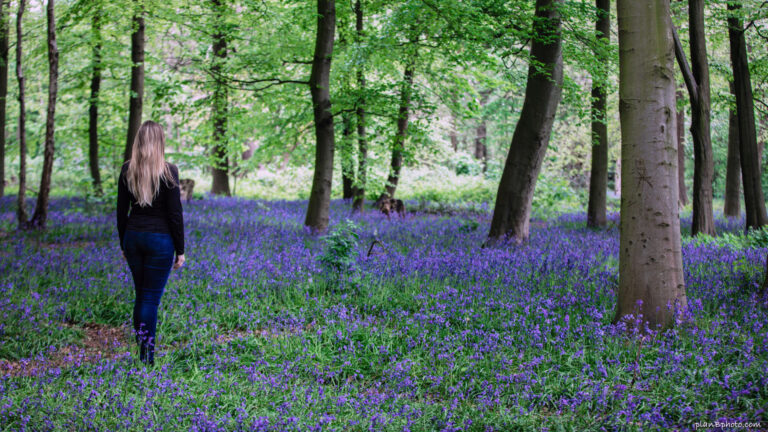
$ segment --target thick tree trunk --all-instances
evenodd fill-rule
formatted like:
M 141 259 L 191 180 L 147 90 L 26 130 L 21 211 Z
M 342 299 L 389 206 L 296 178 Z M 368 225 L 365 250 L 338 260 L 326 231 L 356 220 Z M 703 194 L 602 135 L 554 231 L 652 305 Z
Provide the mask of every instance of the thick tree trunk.
M 724 199 L 724 215 L 728 217 L 740 217 L 741 210 L 740 205 L 741 199 L 740 195 L 741 189 L 741 173 L 739 151 L 739 139 L 738 118 L 735 110 L 732 106 L 729 110 L 729 129 L 727 155 L 726 180 Z M 730 91 L 734 91 L 732 82 Z
M 685 308 L 687 304 L 683 272 L 679 221 L 675 108 L 675 83 L 672 27 L 668 0 L 650 0 L 646 2 L 631 0 L 618 0 L 620 71 L 619 87 L 623 162 L 619 267 L 619 289 L 616 322 L 628 315 L 642 315 L 641 322 L 647 322 L 652 330 L 674 324 L 674 310 L 667 307 Z
M 313 106 L 316 137 L 316 147 L 315 168 L 312 187 L 305 221 L 305 225 L 314 233 L 320 233 L 326 231 L 329 222 L 330 200 L 332 184 L 334 149 L 334 129 L 329 87 L 331 64 L 336 20 L 335 5 L 335 0 L 318 0 L 317 4 L 318 12 L 316 41 L 311 74 L 309 83 Z
M 89 112 L 89 166 L 95 194 L 101 197 L 102 191 L 99 164 L 98 119 L 98 102 L 101 80 L 101 68 L 102 70 L 101 55 L 102 44 L 101 35 L 101 9 L 97 6 L 92 19 L 93 53 L 93 58 L 90 101 Z
M 676 93 L 677 105 L 677 113 L 676 117 L 677 123 L 677 137 L 678 159 L 678 172 L 679 194 L 679 202 L 680 206 L 685 206 L 688 202 L 687 193 L 685 183 L 685 110 L 680 105 L 679 101 L 683 99 L 682 91 L 678 90 Z
M 401 92 L 400 104 L 398 112 L 397 126 L 397 130 L 392 147 L 390 170 L 385 187 L 385 191 L 382 194 L 379 199 L 393 198 L 398 184 L 403 161 L 403 152 L 408 130 L 413 81 L 414 77 L 414 65 L 412 61 L 405 67 Z
M 132 60 L 129 105 L 129 113 L 128 128 L 124 160 L 128 160 L 131 158 L 132 148 L 134 140 L 142 121 L 142 116 L 144 85 L 144 66 L 145 26 L 143 5 L 138 0 L 134 0 L 134 6 L 135 10 L 132 20 L 131 49 L 131 62 Z
M 597 77 L 593 77 L 592 92 L 592 120 L 591 124 L 592 138 L 592 162 L 590 175 L 589 196 L 587 214 L 587 227 L 603 227 L 607 224 L 606 215 L 607 210 L 608 152 L 607 114 L 607 99 L 606 82 L 602 81 Z M 610 36 L 610 0 L 596 0 L 597 15 L 596 26 L 596 35 L 598 39 L 602 39 L 603 43 L 608 44 Z M 598 52 L 595 57 L 598 62 L 608 62 L 605 56 Z
M 0 198 L 4 196 L 5 178 L 5 159 L 6 141 L 5 137 L 6 127 L 6 114 L 8 86 L 8 64 L 9 42 L 9 21 L 7 17 L 10 4 L 7 0 L 0 0 Z
M 758 229 L 768 223 L 763 192 L 761 184 L 760 169 L 757 154 L 757 145 L 753 99 L 750 74 L 747 57 L 743 23 L 737 15 L 741 8 L 741 4 L 737 2 L 728 2 L 727 8 L 731 13 L 728 19 L 730 50 L 733 71 L 739 132 L 740 159 L 746 215 L 746 229 L 754 228 Z
M 563 74 L 559 8 L 563 0 L 536 0 L 533 30 L 534 37 L 531 48 L 531 64 L 528 71 L 528 78 L 522 110 L 512 140 L 498 189 L 489 235 L 486 245 L 491 245 L 503 238 L 509 238 L 518 243 L 526 241 L 529 235 L 531 208 L 535 186 L 549 140 L 552 126 L 561 95 Z
M 356 114 L 358 142 L 358 165 L 357 180 L 354 190 L 353 212 L 362 212 L 364 208 L 365 197 L 367 182 L 367 158 L 368 148 L 366 130 L 366 120 L 365 101 L 362 96 L 357 102 Z M 356 26 L 356 31 L 358 42 L 362 41 L 364 34 L 364 18 L 361 0 L 357 0 L 355 4 Z M 365 74 L 362 64 L 357 71 L 357 78 L 359 94 L 363 95 L 366 87 Z
M 712 202 L 713 198 L 712 181 L 714 173 L 714 164 L 710 131 L 710 93 L 709 76 L 704 27 L 704 0 L 689 0 L 689 17 L 691 66 L 689 67 L 681 43 L 674 33 L 675 53 L 688 90 L 691 107 L 691 130 L 694 147 L 694 170 L 692 235 L 702 234 L 715 235 L 714 216 Z
M 56 39 L 54 0 L 48 0 L 46 9 L 47 23 L 47 39 L 49 70 L 49 81 L 47 115 L 46 122 L 44 157 L 43 167 L 40 186 L 34 213 L 29 224 L 32 229 L 45 229 L 47 220 L 51 181 L 55 147 L 54 134 L 54 124 L 58 82 L 58 60 L 59 54 Z
M 342 137 L 342 144 L 340 149 L 341 153 L 343 197 L 344 200 L 351 200 L 354 196 L 354 187 L 355 177 L 352 141 L 353 128 L 351 116 L 347 113 L 342 115 L 343 130 Z
M 223 27 L 223 10 L 224 6 L 222 0 L 212 0 L 217 29 L 213 36 L 212 48 L 213 56 L 211 70 L 214 81 L 214 86 L 212 98 L 213 142 L 212 187 L 211 194 L 230 196 L 231 194 L 229 183 L 229 162 L 226 141 L 228 106 L 228 93 L 224 76 L 223 66 L 227 58 L 227 41 Z
M 26 0 L 19 0 L 18 7 L 16 25 L 16 74 L 18 82 L 18 95 L 19 109 L 18 124 L 19 146 L 20 159 L 19 172 L 19 187 L 17 197 L 17 220 L 19 229 L 26 229 L 28 215 L 27 215 L 25 203 L 26 181 L 26 141 L 25 122 L 26 118 L 25 111 L 25 78 L 22 67 L 22 43 L 23 39 L 22 24 L 23 16 Z

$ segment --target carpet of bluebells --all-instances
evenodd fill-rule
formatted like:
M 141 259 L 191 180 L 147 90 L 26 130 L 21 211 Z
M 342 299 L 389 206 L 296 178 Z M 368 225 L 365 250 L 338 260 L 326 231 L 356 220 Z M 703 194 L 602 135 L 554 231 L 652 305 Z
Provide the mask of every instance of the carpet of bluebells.
M 120 354 L 96 361 L 71 358 L 65 363 L 45 364 L 58 351 L 81 340 L 77 324 L 94 323 L 119 327 L 130 323 L 133 297 L 132 279 L 119 250 L 112 207 L 98 207 L 78 198 L 54 199 L 47 233 L 16 233 L 14 196 L 0 199 L 0 358 L 28 367 L 25 374 L 0 376 L 0 430 L 155 431 L 327 431 L 692 430 L 698 422 L 768 420 L 768 306 L 755 295 L 763 274 L 766 249 L 684 239 L 683 250 L 689 309 L 678 313 L 678 325 L 669 331 L 638 334 L 626 323 L 612 324 L 618 281 L 618 234 L 616 216 L 607 230 L 587 230 L 582 215 L 567 215 L 547 221 L 533 221 L 529 244 L 480 249 L 490 223 L 490 213 L 414 214 L 389 219 L 373 211 L 350 217 L 347 202 L 332 203 L 332 233 L 346 217 L 357 225 L 352 259 L 338 273 L 324 263 L 328 239 L 310 236 L 302 227 L 306 203 L 207 198 L 185 205 L 187 264 L 170 277 L 160 309 L 158 360 L 153 368 L 135 364 L 136 348 L 128 344 Z M 740 232 L 744 222 L 718 220 L 718 232 Z

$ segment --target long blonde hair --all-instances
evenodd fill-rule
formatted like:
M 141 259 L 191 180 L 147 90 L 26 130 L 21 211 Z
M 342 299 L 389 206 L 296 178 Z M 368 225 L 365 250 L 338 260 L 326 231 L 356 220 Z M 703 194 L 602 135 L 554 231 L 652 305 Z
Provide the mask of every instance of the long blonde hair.
M 175 186 L 175 181 L 164 156 L 165 142 L 163 127 L 154 121 L 146 121 L 140 126 L 133 143 L 131 157 L 127 168 L 126 177 L 128 189 L 135 197 L 139 206 L 143 207 L 150 206 L 160 187 L 160 182 L 164 181 L 171 187 Z

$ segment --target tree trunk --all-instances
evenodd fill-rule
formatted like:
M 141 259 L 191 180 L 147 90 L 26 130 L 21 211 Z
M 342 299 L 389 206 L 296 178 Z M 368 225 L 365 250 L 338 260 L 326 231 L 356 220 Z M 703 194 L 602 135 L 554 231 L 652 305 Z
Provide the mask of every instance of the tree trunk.
M 329 88 L 330 75 L 336 18 L 335 5 L 335 0 L 317 0 L 318 12 L 316 42 L 309 84 L 312 98 L 316 138 L 316 147 L 315 168 L 312 187 L 305 221 L 305 225 L 314 233 L 321 233 L 326 231 L 329 222 L 330 200 L 332 184 L 334 149 L 334 129 Z
M 10 3 L 6 0 L 0 0 L 0 198 L 4 197 L 5 179 L 6 121 L 7 95 L 8 91 L 8 64 L 9 42 L 9 21 L 7 17 L 10 7 Z
M 483 110 L 486 104 L 491 91 L 487 90 L 480 93 L 481 98 L 480 99 L 479 104 L 481 115 L 476 131 L 475 148 L 475 158 L 481 161 L 483 174 L 487 169 L 487 124 L 485 114 Z
M 58 82 L 58 58 L 59 54 L 56 39 L 54 0 L 48 0 L 46 12 L 47 20 L 47 38 L 49 69 L 49 81 L 47 115 L 46 122 L 44 158 L 40 187 L 35 210 L 29 224 L 31 229 L 45 229 L 47 220 L 51 181 L 55 147 L 54 134 L 54 124 Z
M 100 30 L 101 24 L 101 8 L 97 5 L 92 18 L 93 59 L 89 113 L 89 166 L 95 193 L 99 196 L 103 194 L 101 183 L 99 165 L 98 119 L 98 102 L 101 80 L 101 71 L 102 67 L 101 56 L 102 43 Z
M 18 7 L 16 25 L 16 74 L 18 82 L 18 92 L 19 110 L 18 123 L 19 145 L 20 158 L 19 175 L 19 187 L 17 197 L 17 216 L 19 229 L 25 229 L 27 225 L 27 215 L 25 203 L 26 181 L 26 141 L 25 122 L 26 118 L 25 111 L 25 79 L 22 68 L 22 43 L 23 39 L 22 22 L 26 0 L 19 0 Z
M 213 142 L 212 187 L 211 194 L 230 196 L 231 194 L 229 183 L 229 162 L 226 141 L 228 106 L 228 94 L 222 66 L 226 63 L 227 55 L 227 41 L 223 26 L 223 10 L 224 6 L 222 0 L 212 0 L 212 6 L 214 10 L 216 31 L 213 36 L 212 48 L 213 56 L 211 70 L 214 81 L 214 86 L 212 98 Z
M 341 153 L 343 197 L 344 200 L 351 200 L 354 196 L 354 183 L 355 179 L 354 162 L 352 151 L 352 141 L 353 128 L 351 116 L 347 113 L 342 114 L 343 130 L 343 141 L 340 149 Z
M 726 184 L 724 198 L 724 215 L 728 217 L 740 217 L 741 209 L 740 210 L 741 174 L 739 151 L 739 137 L 738 118 L 735 110 L 732 106 L 729 110 L 729 129 L 727 155 L 726 180 Z M 734 90 L 732 82 L 730 86 L 732 94 Z
M 456 115 L 451 111 L 451 119 L 449 135 L 452 148 L 454 152 L 458 152 L 458 142 L 459 142 L 457 134 L 457 127 L 456 123 L 457 123 Z
M 365 197 L 367 181 L 367 155 L 368 149 L 366 131 L 366 120 L 365 101 L 364 97 L 360 97 L 357 102 L 356 114 L 358 142 L 358 170 L 357 183 L 354 188 L 354 199 L 352 208 L 353 212 L 362 212 L 364 208 Z M 364 18 L 361 0 L 357 0 L 355 4 L 356 24 L 356 31 L 358 43 L 362 41 L 364 34 Z M 364 68 L 361 64 L 357 71 L 358 90 L 360 95 L 363 95 L 366 87 Z
M 615 320 L 619 321 L 627 315 L 634 315 L 639 322 L 647 322 L 652 331 L 673 324 L 674 310 L 667 307 L 683 308 L 687 305 L 683 272 L 678 201 L 678 179 L 675 110 L 675 83 L 672 27 L 668 0 L 653 0 L 646 2 L 631 0 L 618 0 L 620 70 L 619 89 L 623 163 L 620 237 L 618 306 Z
M 491 245 L 503 238 L 513 239 L 517 244 L 526 241 L 529 235 L 531 208 L 536 182 L 548 144 L 555 115 L 561 97 L 563 73 L 560 27 L 560 16 L 557 9 L 562 5 L 563 0 L 536 0 L 533 34 L 538 36 L 533 39 L 530 55 L 531 59 L 523 106 L 512 140 L 498 189 L 489 235 L 486 245 Z
M 689 20 L 691 63 L 689 68 L 681 43 L 674 32 L 675 54 L 688 90 L 691 107 L 691 130 L 694 148 L 694 170 L 692 235 L 702 234 L 715 235 L 714 216 L 712 202 L 713 198 L 712 181 L 714 173 L 714 164 L 710 131 L 710 93 L 709 76 L 704 27 L 704 0 L 689 0 Z
M 590 175 L 589 196 L 587 214 L 587 227 L 603 227 L 607 224 L 606 215 L 607 210 L 608 152 L 607 111 L 607 94 L 605 78 L 595 76 L 592 82 L 592 120 L 591 124 L 592 134 L 592 162 Z M 606 45 L 610 44 L 610 0 L 596 0 L 597 15 L 596 26 L 596 37 Z M 608 61 L 601 50 L 596 53 L 596 60 L 601 63 Z
M 403 161 L 403 151 L 408 129 L 414 70 L 414 63 L 410 62 L 405 68 L 402 83 L 400 104 L 398 112 L 397 126 L 397 130 L 392 148 L 390 171 L 384 191 L 378 200 L 393 198 L 398 184 Z
M 677 137 L 678 159 L 678 172 L 679 194 L 679 202 L 680 206 L 684 206 L 688 204 L 687 197 L 685 182 L 685 111 L 677 102 L 677 114 L 676 118 L 677 122 Z M 682 100 L 683 96 L 682 92 L 679 89 L 676 93 L 676 97 L 677 101 Z
M 761 184 L 760 169 L 757 154 L 757 146 L 753 99 L 750 74 L 747 57 L 743 23 L 737 15 L 741 8 L 741 4 L 737 2 L 728 2 L 727 7 L 730 13 L 728 20 L 731 62 L 733 70 L 739 134 L 740 159 L 746 215 L 746 228 L 758 229 L 768 223 L 763 192 Z
M 131 49 L 131 59 L 132 63 L 131 70 L 128 129 L 124 160 L 128 161 L 131 157 L 133 143 L 136 135 L 141 124 L 142 116 L 144 85 L 144 60 L 145 32 L 144 9 L 139 0 L 134 0 L 134 14 L 132 20 Z

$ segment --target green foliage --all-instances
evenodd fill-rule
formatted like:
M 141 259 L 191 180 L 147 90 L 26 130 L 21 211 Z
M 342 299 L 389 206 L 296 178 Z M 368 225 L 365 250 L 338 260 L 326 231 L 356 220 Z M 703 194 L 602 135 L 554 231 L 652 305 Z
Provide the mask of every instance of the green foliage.
M 703 245 L 711 245 L 730 248 L 736 250 L 751 248 L 768 248 L 768 227 L 763 227 L 759 229 L 750 229 L 748 232 L 735 234 L 736 233 L 726 232 L 716 236 L 704 235 L 699 235 L 685 239 L 685 240 L 696 246 Z
M 545 219 L 550 218 L 558 214 L 577 211 L 583 208 L 585 200 L 584 191 L 576 192 L 564 178 L 552 177 L 542 173 L 537 180 L 533 201 L 533 215 Z
M 347 272 L 354 269 L 356 261 L 356 255 L 359 238 L 357 231 L 361 228 L 352 221 L 348 219 L 339 224 L 327 235 L 323 238 L 324 248 L 323 253 L 320 257 L 319 260 L 324 267 L 333 274 L 338 274 Z

